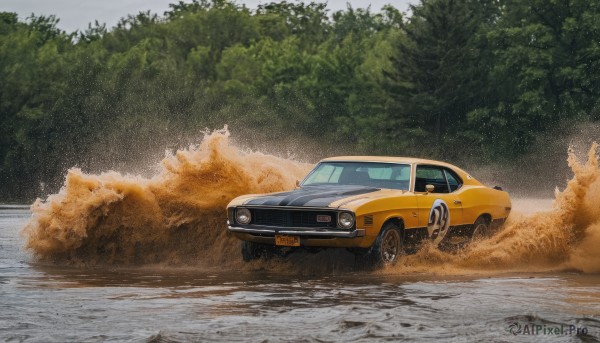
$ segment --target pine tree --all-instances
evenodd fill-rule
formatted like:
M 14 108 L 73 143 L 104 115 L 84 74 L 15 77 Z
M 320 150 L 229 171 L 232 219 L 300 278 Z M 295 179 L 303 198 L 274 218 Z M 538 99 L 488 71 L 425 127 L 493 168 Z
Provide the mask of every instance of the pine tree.
M 432 150 L 417 148 L 415 153 L 441 154 L 453 150 L 444 146 L 455 138 L 457 132 L 461 130 L 459 123 L 466 121 L 466 115 L 477 103 L 478 90 L 480 86 L 481 53 L 478 47 L 478 33 L 485 23 L 493 19 L 489 1 L 465 0 L 423 0 L 419 5 L 411 6 L 413 14 L 403 27 L 406 34 L 396 42 L 396 52 L 392 58 L 393 71 L 388 74 L 388 89 L 393 99 L 389 107 L 390 121 L 397 127 L 420 140 L 427 139 Z

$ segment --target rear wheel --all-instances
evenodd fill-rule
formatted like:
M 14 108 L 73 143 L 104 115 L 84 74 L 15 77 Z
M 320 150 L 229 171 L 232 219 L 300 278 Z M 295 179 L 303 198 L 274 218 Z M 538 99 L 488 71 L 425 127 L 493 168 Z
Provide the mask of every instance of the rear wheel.
M 481 217 L 478 217 L 473 226 L 473 231 L 471 239 L 471 241 L 475 241 L 484 239 L 490 236 L 491 232 L 490 225 L 488 218 L 484 216 L 479 216 Z
M 381 230 L 375 242 L 369 252 L 367 257 L 370 261 L 370 264 L 375 267 L 382 267 L 388 265 L 393 265 L 404 252 L 403 239 L 401 229 L 398 225 L 390 222 L 385 224 Z

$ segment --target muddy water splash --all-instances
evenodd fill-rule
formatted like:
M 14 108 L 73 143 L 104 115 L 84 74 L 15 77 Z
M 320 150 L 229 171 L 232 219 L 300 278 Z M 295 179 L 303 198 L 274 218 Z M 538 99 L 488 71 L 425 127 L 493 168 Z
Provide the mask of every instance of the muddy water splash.
M 206 135 L 200 145 L 168 155 L 162 162 L 160 174 L 148 179 L 110 172 L 99 175 L 88 175 L 77 169 L 70 170 L 61 191 L 43 201 L 38 199 L 32 206 L 33 217 L 23 230 L 27 240 L 26 246 L 38 259 L 83 264 L 181 263 L 214 266 L 239 260 L 239 243 L 223 228 L 226 220 L 225 206 L 232 198 L 243 194 L 279 191 L 293 188 L 296 180 L 304 176 L 311 165 L 254 152 L 243 152 L 229 143 L 229 131 L 223 129 Z
M 161 173 L 150 179 L 128 176 L 113 172 L 96 175 L 87 175 L 76 169 L 71 170 L 61 191 L 45 200 L 38 200 L 32 207 L 33 217 L 23 231 L 27 239 L 26 247 L 39 259 L 80 264 L 140 264 L 159 263 L 186 264 L 236 269 L 242 266 L 238 242 L 225 231 L 225 205 L 234 197 L 242 194 L 278 191 L 292 188 L 295 181 L 305 175 L 311 165 L 253 152 L 243 152 L 229 143 L 229 132 L 222 130 L 206 136 L 199 146 L 179 151 L 163 160 Z M 580 270 L 586 272 L 600 272 L 600 192 L 600 172 L 594 144 L 585 163 L 579 162 L 571 150 L 568 162 L 575 175 L 562 192 L 557 191 L 553 210 L 526 215 L 514 210 L 503 230 L 494 236 L 458 252 L 446 253 L 426 244 L 417 254 L 402 258 L 398 264 L 381 272 L 394 274 L 420 272 L 450 274 L 497 271 Z M 285 261 L 255 261 L 249 267 L 314 273 L 353 269 L 355 258 L 344 250 L 330 250 L 316 254 L 298 253 L 290 255 Z

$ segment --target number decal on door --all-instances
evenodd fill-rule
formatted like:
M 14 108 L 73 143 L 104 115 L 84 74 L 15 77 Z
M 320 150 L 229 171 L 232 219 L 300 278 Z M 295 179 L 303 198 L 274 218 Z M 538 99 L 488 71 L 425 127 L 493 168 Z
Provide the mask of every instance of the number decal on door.
M 427 227 L 429 236 L 432 240 L 435 245 L 439 244 L 446 234 L 450 225 L 450 217 L 449 208 L 445 202 L 441 199 L 436 199 L 433 204 L 430 213 Z

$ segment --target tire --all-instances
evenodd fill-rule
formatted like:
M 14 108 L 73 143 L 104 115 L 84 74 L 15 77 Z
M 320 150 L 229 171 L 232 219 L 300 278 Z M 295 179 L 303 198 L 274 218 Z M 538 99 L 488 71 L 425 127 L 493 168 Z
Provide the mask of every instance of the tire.
M 367 258 L 371 266 L 377 268 L 395 264 L 400 256 L 405 254 L 404 245 L 402 232 L 399 226 L 390 222 L 385 224 L 384 224 L 375 242 L 367 254 Z
M 275 251 L 275 247 L 273 246 L 246 241 L 241 241 L 241 251 L 242 257 L 245 262 L 249 262 L 253 260 L 260 259 L 260 258 L 269 259 L 273 256 Z
M 483 239 L 490 237 L 491 233 L 491 230 L 489 220 L 484 216 L 479 216 L 473 225 L 473 231 L 471 237 L 471 242 Z

